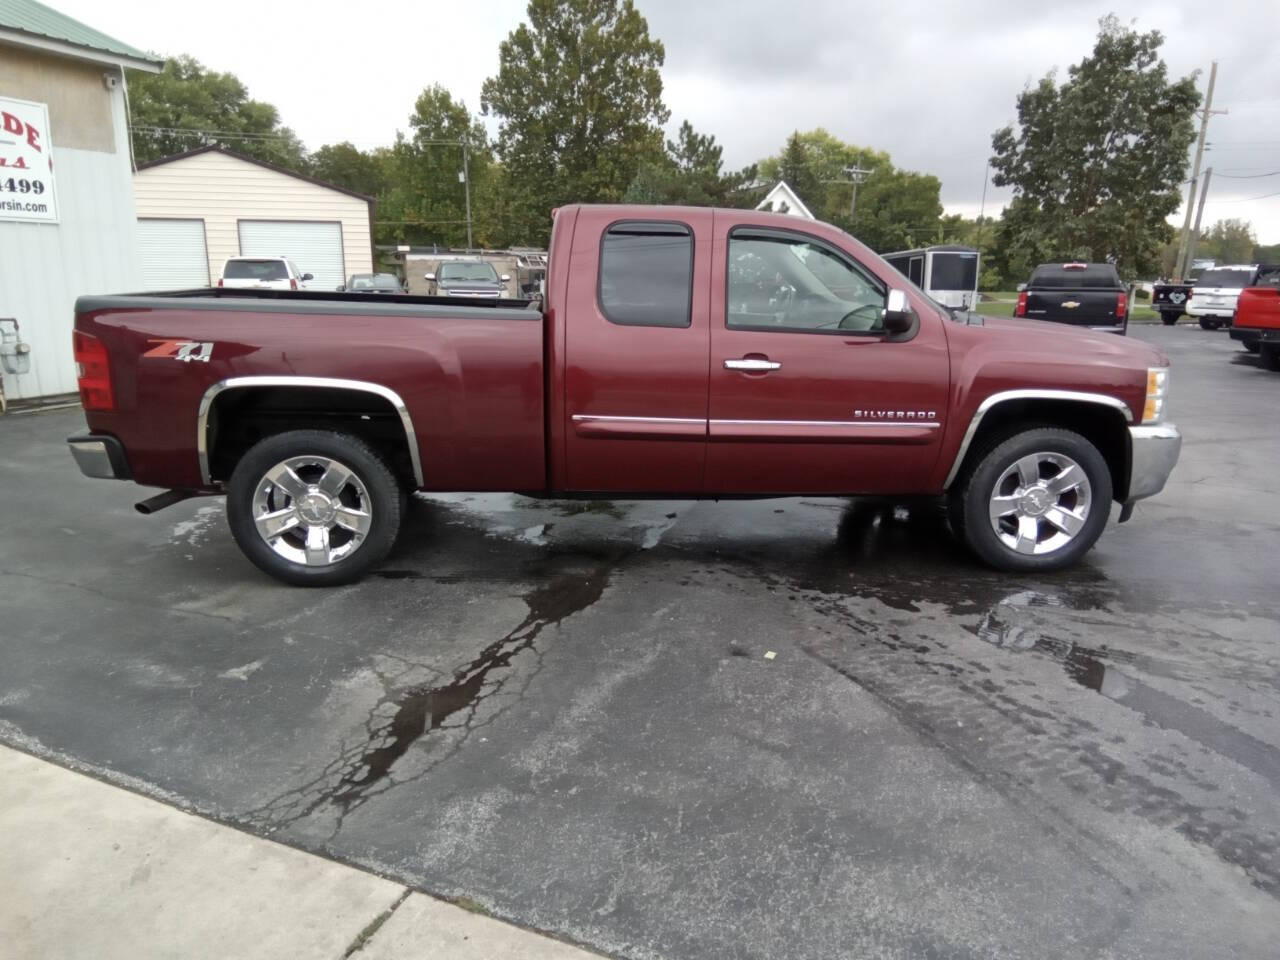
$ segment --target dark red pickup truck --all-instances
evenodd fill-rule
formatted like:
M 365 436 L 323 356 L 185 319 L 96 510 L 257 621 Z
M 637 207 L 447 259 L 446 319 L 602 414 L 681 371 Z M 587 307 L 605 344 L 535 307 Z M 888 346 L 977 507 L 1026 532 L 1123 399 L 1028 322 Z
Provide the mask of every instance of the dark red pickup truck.
M 84 297 L 77 304 L 75 348 L 89 433 L 68 440 L 83 473 L 172 489 L 138 505 L 144 513 L 195 494 L 226 494 L 229 525 L 242 550 L 263 570 L 293 584 L 335 584 L 359 577 L 392 549 L 408 491 L 499 490 L 555 497 L 853 495 L 946 495 L 955 531 L 986 561 L 1007 570 L 1049 570 L 1072 563 L 1094 544 L 1116 500 L 1126 520 L 1135 501 L 1160 491 L 1180 452 L 1181 434 L 1164 420 L 1169 361 L 1150 345 L 1055 324 L 981 317 L 940 307 L 861 243 L 830 225 L 775 214 L 675 207 L 571 206 L 555 213 L 544 302 L 406 297 L 379 299 L 332 293 L 206 290 L 147 295 Z

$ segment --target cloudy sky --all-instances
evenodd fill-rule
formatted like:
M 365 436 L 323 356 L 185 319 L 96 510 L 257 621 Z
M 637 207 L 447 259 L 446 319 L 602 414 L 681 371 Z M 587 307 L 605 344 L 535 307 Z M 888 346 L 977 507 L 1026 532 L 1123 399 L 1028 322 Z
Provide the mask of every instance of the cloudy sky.
M 1212 59 L 1220 63 L 1213 107 L 1230 113 L 1212 118 L 1205 163 L 1215 170 L 1205 212 L 1205 224 L 1230 216 L 1250 219 L 1263 243 L 1280 243 L 1280 62 L 1264 6 L 1247 0 L 1219 0 L 1210 8 L 1198 0 L 1027 3 L 1021 0 L 853 2 L 837 0 L 635 0 L 666 49 L 665 96 L 675 128 L 683 118 L 722 142 L 727 165 L 738 167 L 777 151 L 790 131 L 821 126 L 849 141 L 889 151 L 896 165 L 938 175 L 947 212 L 978 214 L 992 131 L 1013 120 L 1016 93 L 1055 66 L 1062 70 L 1089 53 L 1100 16 L 1110 12 L 1166 35 L 1165 59 L 1175 77 L 1199 70 L 1202 93 Z M 236 73 L 256 98 L 271 102 L 310 148 L 345 139 L 365 148 L 389 143 L 405 126 L 417 92 L 439 82 L 478 111 L 481 82 L 496 71 L 498 43 L 525 17 L 522 0 L 435 0 L 366 6 L 328 1 L 228 0 L 197 8 L 162 0 L 135 0 L 103 5 L 100 0 L 46 0 L 58 9 L 129 43 L 167 55 L 188 52 L 211 67 Z M 988 188 L 985 202 L 990 212 L 1007 199 L 1006 192 Z

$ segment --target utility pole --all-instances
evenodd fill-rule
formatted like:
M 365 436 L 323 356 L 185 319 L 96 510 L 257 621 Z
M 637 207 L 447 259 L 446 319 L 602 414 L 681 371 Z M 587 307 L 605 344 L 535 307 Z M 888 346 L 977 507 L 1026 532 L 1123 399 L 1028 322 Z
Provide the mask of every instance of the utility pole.
M 1188 242 L 1192 218 L 1192 208 L 1195 202 L 1197 188 L 1207 132 L 1209 117 L 1215 113 L 1223 113 L 1227 111 L 1212 111 L 1212 102 L 1217 70 L 1216 61 L 1211 64 L 1211 69 L 1204 106 L 1201 112 L 1201 125 L 1188 197 L 1186 210 L 1175 267 L 1175 280 L 1182 282 L 1186 275 Z
M 470 252 L 472 245 L 472 223 L 469 186 L 469 163 L 468 142 L 465 138 L 462 142 L 463 168 L 460 177 L 464 184 L 467 237 L 467 251 Z
M 1196 247 L 1201 229 L 1202 214 L 1211 179 L 1213 168 L 1209 166 L 1205 171 L 1203 184 L 1200 191 L 1194 227 L 1189 240 L 1186 261 L 1186 272 L 1189 273 L 1195 257 Z
M 856 220 L 856 204 L 857 188 L 860 183 L 864 182 L 866 178 L 872 171 L 868 169 L 859 168 L 855 163 L 855 165 L 843 168 L 843 172 L 850 177 L 850 181 L 852 189 L 850 211 L 850 217 L 851 221 Z

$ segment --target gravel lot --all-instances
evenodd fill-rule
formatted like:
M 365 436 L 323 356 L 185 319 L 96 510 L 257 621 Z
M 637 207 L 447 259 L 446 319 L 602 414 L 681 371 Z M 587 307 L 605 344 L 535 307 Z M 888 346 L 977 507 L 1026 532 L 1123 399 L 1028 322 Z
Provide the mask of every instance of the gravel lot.
M 0 740 L 248 830 L 359 865 L 613 955 L 641 958 L 1271 957 L 1280 927 L 1280 600 L 1276 592 L 1280 521 L 1272 507 L 1280 466 L 1279 381 L 1220 334 L 1182 326 L 1131 328 L 1174 358 L 1172 415 L 1188 439 L 1171 484 L 1067 574 L 1038 579 L 995 574 L 966 557 L 928 507 L 830 501 L 545 503 L 501 494 L 419 498 L 386 568 L 360 585 L 320 592 L 286 588 L 257 573 L 230 542 L 220 501 L 197 499 L 146 519 L 132 512 L 139 488 L 80 478 L 62 441 L 83 424 L 78 410 L 0 419 L 4 538 L 0 538 Z

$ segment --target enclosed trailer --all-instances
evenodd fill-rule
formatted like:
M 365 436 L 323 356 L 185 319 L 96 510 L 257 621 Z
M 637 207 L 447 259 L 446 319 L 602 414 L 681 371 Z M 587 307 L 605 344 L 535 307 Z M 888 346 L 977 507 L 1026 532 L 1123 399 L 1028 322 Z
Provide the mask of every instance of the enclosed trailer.
M 968 308 L 976 303 L 979 271 L 979 252 L 976 248 L 960 245 L 935 245 L 922 248 L 885 254 L 883 258 L 935 300 L 949 307 Z

